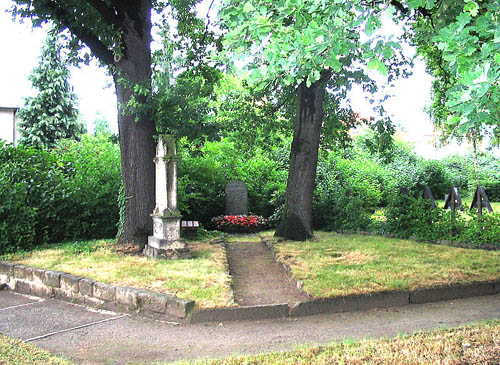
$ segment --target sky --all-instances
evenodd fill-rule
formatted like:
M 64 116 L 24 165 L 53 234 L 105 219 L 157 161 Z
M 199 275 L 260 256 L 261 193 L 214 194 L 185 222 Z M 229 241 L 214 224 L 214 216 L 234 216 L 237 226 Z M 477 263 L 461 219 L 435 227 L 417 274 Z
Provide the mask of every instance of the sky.
M 0 49 L 2 53 L 0 60 L 0 78 L 2 86 L 0 90 L 0 106 L 22 106 L 24 97 L 35 95 L 28 77 L 32 70 L 38 63 L 41 45 L 45 39 L 46 29 L 37 28 L 32 29 L 30 21 L 25 21 L 22 25 L 19 21 L 13 22 L 12 17 L 6 10 L 11 6 L 11 2 L 3 0 L 0 5 L 0 42 Z M 424 110 L 430 103 L 431 76 L 426 73 L 423 61 L 416 61 L 413 75 L 407 79 L 397 80 L 390 93 L 395 95 L 384 103 L 384 107 L 395 123 L 404 131 L 403 136 L 410 142 L 414 144 L 417 152 L 424 157 L 435 158 L 458 152 L 468 152 L 468 148 L 464 146 L 451 145 L 444 149 L 435 150 L 432 146 L 433 127 L 429 117 Z M 109 122 L 112 130 L 117 131 L 117 117 L 116 98 L 112 78 L 106 74 L 105 68 L 99 67 L 95 61 L 90 66 L 83 65 L 79 68 L 72 67 L 70 83 L 78 97 L 78 108 L 90 132 L 97 115 L 101 115 Z M 351 92 L 352 105 L 354 110 L 364 117 L 375 115 L 371 110 L 371 106 L 360 88 L 355 86 Z M 383 77 L 378 78 L 383 84 Z

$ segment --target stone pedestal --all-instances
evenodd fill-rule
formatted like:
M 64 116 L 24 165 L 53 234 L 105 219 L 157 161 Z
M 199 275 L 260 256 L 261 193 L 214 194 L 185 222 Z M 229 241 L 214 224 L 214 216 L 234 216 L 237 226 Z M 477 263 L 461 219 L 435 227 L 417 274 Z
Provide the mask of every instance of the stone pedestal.
M 144 254 L 153 258 L 179 259 L 190 258 L 192 257 L 185 241 L 180 239 L 180 222 L 182 217 L 177 211 L 164 215 L 152 214 L 153 222 L 153 236 L 148 236 L 148 243 L 144 250 Z
M 148 236 L 148 243 L 144 249 L 143 253 L 153 258 L 180 259 L 192 257 L 185 242 L 180 239 L 180 222 L 182 218 L 177 207 L 177 166 L 178 158 L 176 152 L 175 140 L 170 135 L 164 135 L 159 138 L 157 149 L 156 157 L 154 161 L 156 165 L 155 177 L 156 197 L 156 205 L 152 215 L 153 223 L 153 236 Z

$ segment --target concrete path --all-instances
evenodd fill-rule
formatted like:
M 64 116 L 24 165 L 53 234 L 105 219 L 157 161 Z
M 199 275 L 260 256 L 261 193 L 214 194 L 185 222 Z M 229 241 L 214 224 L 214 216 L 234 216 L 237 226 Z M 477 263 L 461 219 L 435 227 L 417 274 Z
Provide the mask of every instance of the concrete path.
M 47 300 L 24 296 L 6 291 L 0 291 L 0 332 L 32 343 L 53 353 L 67 357 L 78 363 L 89 364 L 131 364 L 205 357 L 218 357 L 233 354 L 288 350 L 299 344 L 322 344 L 347 338 L 388 337 L 403 333 L 450 327 L 472 322 L 500 318 L 500 295 L 470 298 L 451 301 L 368 311 L 262 321 L 231 322 L 190 325 L 174 325 L 121 314 L 95 312 L 79 306 L 51 299 Z

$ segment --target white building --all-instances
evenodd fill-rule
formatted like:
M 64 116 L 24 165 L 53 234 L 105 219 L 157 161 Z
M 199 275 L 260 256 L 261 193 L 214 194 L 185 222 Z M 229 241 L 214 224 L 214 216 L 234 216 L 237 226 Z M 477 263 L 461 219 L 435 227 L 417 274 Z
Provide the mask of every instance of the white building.
M 6 107 L 0 106 L 0 140 L 17 145 L 19 137 L 19 133 L 17 129 L 17 125 L 19 121 L 17 115 L 18 107 Z

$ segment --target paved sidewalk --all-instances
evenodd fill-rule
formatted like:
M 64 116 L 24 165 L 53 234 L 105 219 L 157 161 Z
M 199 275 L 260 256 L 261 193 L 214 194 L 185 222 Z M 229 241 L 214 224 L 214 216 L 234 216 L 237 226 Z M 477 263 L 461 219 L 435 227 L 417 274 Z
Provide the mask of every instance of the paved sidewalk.
M 297 344 L 322 344 L 346 338 L 386 337 L 423 330 L 435 329 L 490 319 L 500 319 L 500 295 L 479 297 L 386 309 L 337 314 L 328 314 L 306 317 L 259 321 L 232 322 L 188 325 L 175 325 L 127 315 L 91 311 L 83 307 L 51 299 L 45 300 L 21 295 L 6 291 L 0 291 L 0 333 L 22 339 L 56 354 L 65 356 L 79 363 L 90 364 L 108 364 L 141 363 L 153 361 L 169 361 L 202 357 L 219 357 L 231 354 L 287 350 L 291 349 Z

